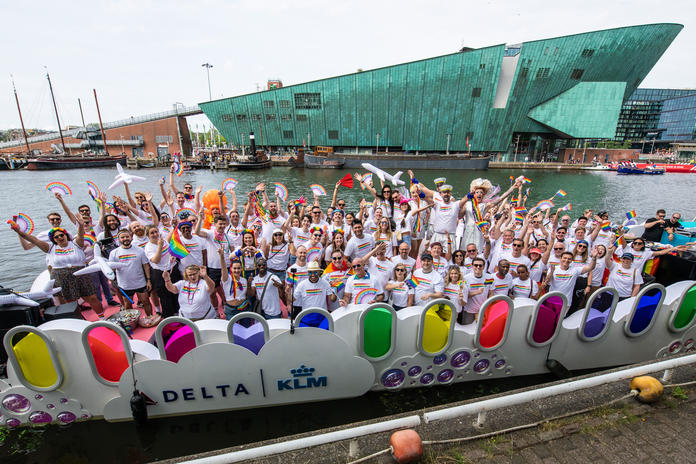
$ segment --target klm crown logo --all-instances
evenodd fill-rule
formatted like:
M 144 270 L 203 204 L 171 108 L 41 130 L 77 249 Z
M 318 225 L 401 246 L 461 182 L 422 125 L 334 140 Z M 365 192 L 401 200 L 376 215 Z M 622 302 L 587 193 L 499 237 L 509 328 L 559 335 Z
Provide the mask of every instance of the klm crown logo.
M 327 387 L 328 382 L 326 376 L 314 377 L 315 369 L 312 367 L 307 367 L 303 364 L 298 368 L 294 368 L 290 370 L 292 377 L 287 379 L 277 381 L 279 391 L 288 390 L 295 390 L 309 388 L 314 388 Z

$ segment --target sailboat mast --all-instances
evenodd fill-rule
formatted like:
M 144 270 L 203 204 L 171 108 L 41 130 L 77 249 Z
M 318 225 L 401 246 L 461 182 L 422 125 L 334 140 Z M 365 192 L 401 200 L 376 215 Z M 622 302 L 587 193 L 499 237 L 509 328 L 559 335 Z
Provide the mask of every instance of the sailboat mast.
M 101 131 L 103 143 L 104 145 L 104 149 L 107 155 L 108 156 L 110 155 L 109 154 L 107 146 L 107 142 L 105 134 L 101 116 L 97 97 L 96 90 L 97 89 L 93 89 L 98 115 Z
M 50 76 L 47 71 L 46 75 L 48 82 L 53 104 L 59 130 L 61 141 L 63 153 L 65 154 L 65 143 L 61 125 L 53 91 Z
M 87 128 L 86 127 L 84 119 L 83 111 L 80 98 L 78 98 L 78 103 L 80 111 L 82 123 L 83 124 L 83 128 Z
M 31 153 L 30 147 L 29 146 L 28 139 L 24 124 L 20 106 L 18 98 L 18 96 L 13 78 L 11 76 L 14 94 L 16 102 L 23 134 L 26 147 L 27 151 L 27 154 Z

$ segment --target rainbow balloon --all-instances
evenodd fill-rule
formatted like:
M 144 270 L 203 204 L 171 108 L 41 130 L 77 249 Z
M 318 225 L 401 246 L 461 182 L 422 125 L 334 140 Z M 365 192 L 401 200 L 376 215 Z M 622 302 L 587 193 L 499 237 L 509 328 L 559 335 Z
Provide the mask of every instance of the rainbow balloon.
M 276 196 L 282 200 L 283 201 L 287 201 L 289 195 L 287 187 L 284 184 L 276 182 L 274 184 Z
M 358 293 L 355 297 L 356 304 L 362 304 L 371 303 L 377 295 L 377 290 L 373 288 L 365 288 Z
M 181 219 L 183 219 L 189 216 L 196 216 L 196 215 L 195 211 L 189 208 L 181 208 L 176 212 L 176 216 L 177 216 Z
M 226 190 L 230 191 L 234 189 L 238 183 L 237 179 L 231 178 L 226 178 L 222 183 L 222 190 Z
M 101 192 L 95 183 L 91 181 L 86 181 L 86 182 L 88 186 L 88 192 L 91 198 L 96 201 L 98 199 Z
M 46 185 L 47 190 L 53 193 L 59 193 L 65 196 L 73 194 L 72 193 L 71 189 L 65 184 L 61 182 L 52 182 Z
M 18 225 L 23 232 L 30 234 L 33 232 L 35 226 L 33 220 L 27 215 L 23 213 L 18 213 L 15 220 Z
M 310 188 L 316 196 L 326 196 L 326 191 L 323 186 L 322 186 L 318 184 L 313 184 L 309 186 Z
M 536 208 L 543 211 L 544 210 L 554 207 L 554 205 L 552 201 L 548 200 L 543 200 L 538 203 L 535 207 Z

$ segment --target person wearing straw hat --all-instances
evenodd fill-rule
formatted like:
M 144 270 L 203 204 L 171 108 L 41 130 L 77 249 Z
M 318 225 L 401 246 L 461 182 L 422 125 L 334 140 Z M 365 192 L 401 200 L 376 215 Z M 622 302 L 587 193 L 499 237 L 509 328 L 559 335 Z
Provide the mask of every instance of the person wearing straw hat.
M 327 300 L 336 301 L 336 295 L 334 290 L 328 281 L 320 278 L 323 272 L 318 262 L 312 260 L 307 267 L 308 278 L 300 282 L 295 288 L 293 296 L 294 300 L 293 305 L 304 310 L 310 308 L 322 308 L 328 310 L 329 306 Z
M 460 207 L 458 203 L 452 196 L 452 185 L 444 184 L 439 189 L 439 193 L 422 186 L 422 190 L 426 195 L 426 200 L 430 203 L 434 203 L 431 214 L 431 222 L 433 226 L 433 233 L 430 239 L 431 244 L 437 242 L 444 244 L 450 244 L 453 240 L 459 218 Z

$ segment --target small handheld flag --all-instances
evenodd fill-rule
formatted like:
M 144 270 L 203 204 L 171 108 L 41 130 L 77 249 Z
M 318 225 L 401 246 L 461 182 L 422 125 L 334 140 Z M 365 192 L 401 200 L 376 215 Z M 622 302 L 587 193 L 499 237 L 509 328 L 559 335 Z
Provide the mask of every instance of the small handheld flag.
M 626 213 L 626 215 L 627 219 L 629 220 L 633 219 L 637 216 L 635 210 L 632 210 Z
M 563 211 L 571 211 L 572 209 L 572 205 L 573 204 L 569 203 L 567 204 L 560 209 Z
M 606 232 L 611 230 L 611 223 L 608 221 L 604 222 L 600 225 L 601 230 Z
M 563 190 L 561 190 L 559 189 L 554 196 L 564 197 L 568 194 Z
M 169 248 L 170 254 L 176 258 L 181 259 L 189 255 L 189 251 L 181 240 L 178 228 L 176 228 L 170 240 Z

